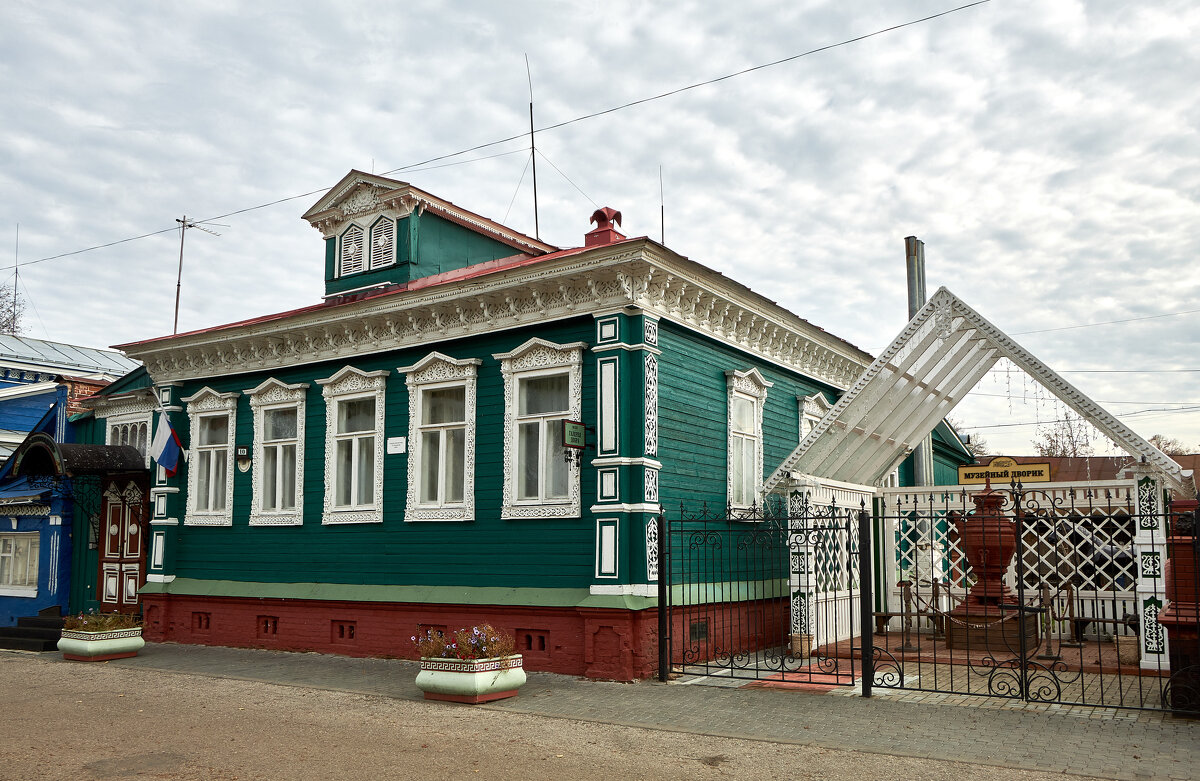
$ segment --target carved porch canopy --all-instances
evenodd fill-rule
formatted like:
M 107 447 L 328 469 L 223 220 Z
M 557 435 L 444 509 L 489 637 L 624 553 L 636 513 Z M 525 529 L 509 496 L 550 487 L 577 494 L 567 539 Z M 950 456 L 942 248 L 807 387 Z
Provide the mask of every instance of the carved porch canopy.
M 851 483 L 877 485 L 952 410 L 1001 358 L 1009 359 L 1116 444 L 1160 473 L 1172 489 L 1191 497 L 1196 490 L 1190 473 L 1110 414 L 942 286 L 879 357 L 867 369 L 764 483 L 767 494 L 793 473 Z

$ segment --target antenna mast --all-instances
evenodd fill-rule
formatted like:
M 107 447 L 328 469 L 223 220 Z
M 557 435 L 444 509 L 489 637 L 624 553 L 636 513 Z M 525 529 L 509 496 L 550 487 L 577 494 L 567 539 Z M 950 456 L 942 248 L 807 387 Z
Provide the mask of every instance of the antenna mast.
M 532 84 L 530 67 L 527 52 L 525 55 L 527 70 L 527 77 L 529 84 L 530 99 L 529 106 L 530 130 L 530 138 L 533 184 L 535 228 L 535 236 L 540 242 L 540 230 L 538 214 L 538 201 L 536 167 L 536 152 L 534 136 L 534 114 Z
M 182 219 L 176 219 L 176 222 L 180 224 L 180 244 L 174 317 L 173 335 L 178 333 L 178 322 L 181 286 L 181 282 L 184 251 L 184 241 L 187 229 L 192 228 L 197 228 L 216 237 L 222 235 L 205 227 L 195 222 L 189 221 L 185 214 Z
M 12 335 L 16 337 L 18 322 L 18 297 L 19 275 L 19 223 L 16 224 L 16 234 L 14 246 L 14 271 L 13 294 L 10 330 Z

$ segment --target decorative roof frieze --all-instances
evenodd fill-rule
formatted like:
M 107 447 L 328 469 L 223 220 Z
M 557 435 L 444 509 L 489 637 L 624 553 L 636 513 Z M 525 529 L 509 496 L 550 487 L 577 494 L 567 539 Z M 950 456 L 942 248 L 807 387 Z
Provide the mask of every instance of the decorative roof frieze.
M 597 251 L 493 273 L 458 284 L 447 284 L 314 310 L 292 317 L 127 346 L 128 354 L 144 362 L 156 382 L 198 379 L 214 375 L 249 372 L 391 351 L 442 340 L 509 329 L 633 305 L 662 318 L 686 325 L 747 352 L 840 389 L 849 387 L 869 362 L 870 357 L 716 273 L 645 244 L 623 245 L 605 254 Z

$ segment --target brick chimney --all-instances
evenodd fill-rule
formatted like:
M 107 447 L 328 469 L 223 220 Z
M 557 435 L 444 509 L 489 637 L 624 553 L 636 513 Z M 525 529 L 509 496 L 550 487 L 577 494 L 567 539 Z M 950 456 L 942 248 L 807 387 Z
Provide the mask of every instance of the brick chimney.
M 614 223 L 620 226 L 622 219 L 621 213 L 608 207 L 604 207 L 595 211 L 591 216 L 590 221 L 596 223 L 596 228 L 585 234 L 585 247 L 607 245 L 627 238 L 614 228 Z

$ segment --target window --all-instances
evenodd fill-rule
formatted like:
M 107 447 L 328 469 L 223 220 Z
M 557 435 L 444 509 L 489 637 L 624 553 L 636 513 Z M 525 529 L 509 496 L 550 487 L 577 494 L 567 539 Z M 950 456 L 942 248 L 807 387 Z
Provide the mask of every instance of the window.
M 188 486 L 186 525 L 228 525 L 232 524 L 233 456 L 237 393 L 219 393 L 209 388 L 205 388 L 185 400 L 190 418 L 190 454 L 187 462 Z
M 150 465 L 149 446 L 151 439 L 151 421 L 152 413 L 129 413 L 127 405 L 124 410 L 118 409 L 106 412 L 106 445 L 125 445 L 133 447 L 144 457 L 147 469 Z
M 347 367 L 327 379 L 317 381 L 326 400 L 326 479 L 324 524 L 382 522 L 382 495 L 384 396 L 386 371 L 364 372 L 352 367 Z
M 374 222 L 367 231 L 358 224 L 352 224 L 343 231 L 339 240 L 339 269 L 338 276 L 346 276 L 395 264 L 395 218 L 384 215 Z
M 434 352 L 412 366 L 398 368 L 405 375 L 409 393 L 409 466 L 406 520 L 474 520 L 474 469 L 476 417 L 476 371 L 482 362 L 478 359 L 459 360 Z
M 517 378 L 518 404 L 516 418 L 517 456 L 516 483 L 517 501 L 541 501 L 566 499 L 568 491 L 568 465 L 564 457 L 562 441 L 564 420 L 569 416 L 569 377 L 564 373 Z
M 539 517 L 578 517 L 580 513 L 579 468 L 565 460 L 562 445 L 563 421 L 581 419 L 581 353 L 584 343 L 557 345 L 535 337 L 510 353 L 497 354 L 505 381 L 505 473 L 503 518 Z
M 247 393 L 254 416 L 255 447 L 252 478 L 253 490 L 252 506 L 249 523 L 253 525 L 300 525 L 303 521 L 304 403 L 307 384 L 289 385 L 270 379 Z
M 763 453 L 762 413 L 768 390 L 772 385 L 755 368 L 745 372 L 739 371 L 726 371 L 728 396 L 728 502 L 732 507 L 744 509 L 759 503 L 759 494 L 762 485 Z
M 366 268 L 364 261 L 364 231 L 359 225 L 351 225 L 343 232 L 340 242 L 340 276 L 363 272 Z
M 38 583 L 38 562 L 40 550 L 40 535 L 36 533 L 0 534 L 0 595 L 15 596 L 35 596 Z
M 813 430 L 817 424 L 833 406 L 826 399 L 823 393 L 818 392 L 809 396 L 797 397 L 800 407 L 800 422 L 799 441 L 802 442 Z

